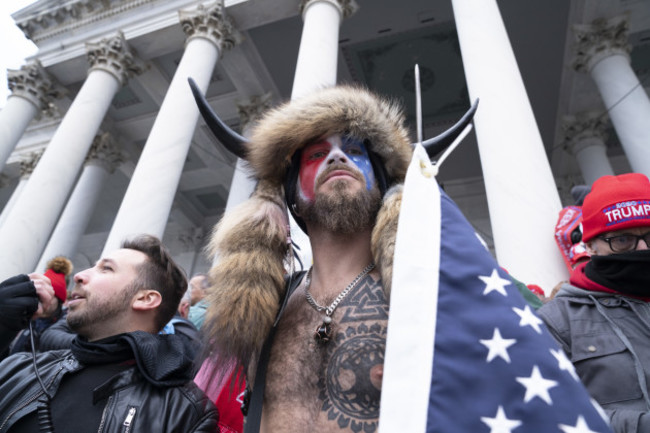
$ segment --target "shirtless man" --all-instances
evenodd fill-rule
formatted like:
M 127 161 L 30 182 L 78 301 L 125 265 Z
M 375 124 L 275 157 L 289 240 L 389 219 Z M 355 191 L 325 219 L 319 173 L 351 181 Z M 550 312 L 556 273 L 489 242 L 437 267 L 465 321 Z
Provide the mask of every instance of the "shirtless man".
M 403 181 L 413 151 L 399 109 L 387 101 L 359 88 L 333 87 L 289 103 L 268 113 L 259 123 L 241 155 L 247 159 L 259 183 L 251 198 L 224 216 L 213 236 L 211 247 L 220 260 L 210 273 L 213 280 L 204 330 L 212 342 L 215 365 L 244 365 L 248 388 L 252 390 L 257 376 L 263 377 L 257 361 L 264 341 L 271 345 L 264 390 L 260 430 L 264 432 L 370 432 L 377 431 L 388 312 L 388 284 L 391 280 L 393 249 L 401 191 L 398 185 Z M 290 257 L 287 208 L 310 239 L 314 262 L 309 272 L 287 274 L 285 265 Z M 257 431 L 251 419 L 261 392 L 253 390 L 246 431 Z M 277 325 L 273 326 L 288 289 L 293 286 Z
M 303 216 L 313 250 L 314 264 L 310 272 L 290 298 L 277 330 L 269 364 L 262 430 L 267 432 L 290 431 L 373 431 L 377 428 L 388 309 L 388 304 L 382 289 L 379 272 L 374 269 L 370 246 L 371 232 L 381 199 L 363 142 L 336 134 L 305 147 L 302 153 L 298 185 L 298 214 Z M 325 313 L 316 311 L 315 306 L 328 307 L 353 281 L 357 281 L 332 312 L 330 324 L 322 324 Z M 319 326 L 331 326 L 331 341 L 325 342 L 314 334 Z M 314 304 L 305 301 L 309 292 Z

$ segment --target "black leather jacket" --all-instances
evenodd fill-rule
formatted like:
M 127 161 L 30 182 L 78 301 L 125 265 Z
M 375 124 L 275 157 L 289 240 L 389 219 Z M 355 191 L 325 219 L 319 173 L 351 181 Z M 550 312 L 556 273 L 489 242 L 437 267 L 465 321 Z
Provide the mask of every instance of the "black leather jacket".
M 101 423 L 95 431 L 101 432 L 205 432 L 213 433 L 218 432 L 218 415 L 217 410 L 212 403 L 192 381 L 181 386 L 159 387 L 148 382 L 135 366 L 127 370 L 122 371 L 93 391 L 97 398 L 108 397 L 103 413 Z M 33 373 L 31 353 L 22 353 L 9 357 L 0 364 L 0 432 L 5 432 L 18 420 L 27 414 L 35 411 L 38 398 L 44 394 Z M 50 394 L 55 394 L 64 375 L 81 370 L 85 367 L 73 356 L 70 350 L 56 350 L 36 355 L 40 375 Z
M 70 348 L 72 342 L 77 334 L 71 330 L 64 316 L 51 326 L 44 330 L 40 336 L 39 349 L 41 351 L 57 350 Z M 190 343 L 187 347 L 192 349 L 188 356 L 194 360 L 199 354 L 201 350 L 201 336 L 199 332 L 190 321 L 179 316 L 175 315 L 170 322 L 173 326 L 175 334 L 186 339 Z

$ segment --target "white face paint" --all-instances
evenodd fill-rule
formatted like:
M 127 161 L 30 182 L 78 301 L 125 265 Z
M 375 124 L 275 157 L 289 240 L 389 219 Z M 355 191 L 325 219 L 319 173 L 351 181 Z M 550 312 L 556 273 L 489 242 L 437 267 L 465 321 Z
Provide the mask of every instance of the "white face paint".
M 363 177 L 367 190 L 371 190 L 375 183 L 375 177 L 366 147 L 362 141 L 352 137 L 336 134 L 325 139 L 309 145 L 304 148 L 301 156 L 298 186 L 299 193 L 303 199 L 310 202 L 314 200 L 316 187 L 333 177 L 348 176 L 352 173 L 352 177 Z M 331 171 L 332 167 L 339 167 L 340 169 L 335 169 Z

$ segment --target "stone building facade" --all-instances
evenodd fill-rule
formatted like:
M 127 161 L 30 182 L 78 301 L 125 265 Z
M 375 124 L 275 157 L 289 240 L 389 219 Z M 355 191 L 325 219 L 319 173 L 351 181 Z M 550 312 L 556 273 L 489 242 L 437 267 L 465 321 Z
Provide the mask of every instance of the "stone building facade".
M 78 270 L 90 265 L 126 237 L 144 232 L 162 237 L 189 274 L 206 270 L 212 261 L 203 252 L 208 235 L 222 213 L 245 198 L 254 188 L 243 163 L 228 153 L 203 124 L 190 93 L 186 78 L 193 77 L 217 113 L 233 128 L 245 134 L 260 113 L 275 104 L 336 83 L 357 83 L 403 102 L 409 122 L 414 124 L 413 64 L 419 64 L 422 78 L 424 137 L 431 137 L 454 123 L 477 97 L 480 101 L 474 131 L 442 168 L 439 180 L 495 254 L 501 265 L 522 281 L 536 283 L 548 290 L 567 275 L 552 235 L 560 207 L 571 204 L 569 190 L 574 184 L 589 184 L 600 175 L 636 171 L 650 175 L 650 101 L 650 2 L 639 0 L 552 0 L 544 2 L 522 2 L 515 0 L 409 0 L 397 3 L 390 0 L 84 0 L 68 1 L 40 0 L 12 15 L 17 25 L 39 50 L 21 69 L 8 71 L 9 99 L 0 113 L 0 243 L 0 278 L 41 269 L 53 254 L 69 255 Z

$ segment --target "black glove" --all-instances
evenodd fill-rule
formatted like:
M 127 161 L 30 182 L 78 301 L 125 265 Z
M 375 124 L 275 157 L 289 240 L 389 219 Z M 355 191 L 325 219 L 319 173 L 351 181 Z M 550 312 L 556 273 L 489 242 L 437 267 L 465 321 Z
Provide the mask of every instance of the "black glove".
M 12 277 L 0 283 L 0 321 L 6 328 L 14 330 L 20 330 L 26 328 L 31 318 L 38 308 L 39 299 L 34 284 L 25 274 Z

